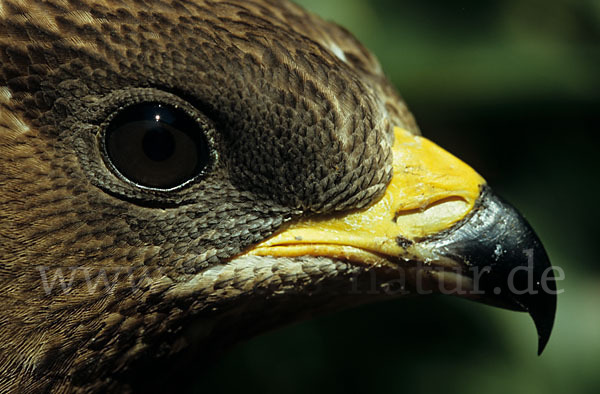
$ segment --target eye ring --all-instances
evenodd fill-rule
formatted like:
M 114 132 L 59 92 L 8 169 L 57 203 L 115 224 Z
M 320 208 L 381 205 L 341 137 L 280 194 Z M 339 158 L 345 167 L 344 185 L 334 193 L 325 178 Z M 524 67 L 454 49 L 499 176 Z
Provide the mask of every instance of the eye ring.
M 171 191 L 180 189 L 195 181 L 209 170 L 214 160 L 214 152 L 207 136 L 208 125 L 201 118 L 193 116 L 189 111 L 176 105 L 153 101 L 136 103 L 120 108 L 107 120 L 101 134 L 100 143 L 106 165 L 119 178 L 142 189 L 157 191 Z

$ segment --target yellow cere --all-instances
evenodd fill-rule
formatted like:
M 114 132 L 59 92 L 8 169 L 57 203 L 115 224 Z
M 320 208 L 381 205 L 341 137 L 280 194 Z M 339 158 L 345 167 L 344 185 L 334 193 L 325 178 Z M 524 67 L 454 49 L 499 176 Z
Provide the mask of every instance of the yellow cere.
M 367 209 L 334 215 L 314 217 L 291 225 L 251 250 L 249 254 L 279 256 L 317 255 L 363 261 L 368 264 L 373 264 L 385 259 L 384 256 L 401 256 L 406 254 L 406 249 L 397 242 L 398 237 L 413 241 L 443 231 L 462 219 L 473 209 L 485 180 L 468 165 L 427 139 L 413 134 L 401 128 L 395 128 L 395 142 L 393 146 L 393 177 L 382 198 Z

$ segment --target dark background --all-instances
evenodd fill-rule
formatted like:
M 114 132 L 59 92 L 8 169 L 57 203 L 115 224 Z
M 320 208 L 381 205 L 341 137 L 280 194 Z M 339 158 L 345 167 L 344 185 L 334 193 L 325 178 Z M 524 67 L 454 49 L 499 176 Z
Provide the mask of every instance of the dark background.
M 372 393 L 591 393 L 600 393 L 600 263 L 597 258 L 599 213 L 598 163 L 600 154 L 596 140 L 600 122 L 600 0 L 425 1 L 299 0 L 302 5 L 345 26 L 378 56 L 389 76 L 398 87 L 416 117 L 423 134 L 470 164 L 501 194 L 525 214 L 545 244 L 554 265 L 563 268 L 566 279 L 558 284 L 565 291 L 559 297 L 556 327 L 543 356 L 536 357 L 537 335 L 527 314 L 506 311 L 448 297 L 398 300 L 357 308 L 275 331 L 238 346 L 207 370 L 199 371 L 196 392 L 325 393 L 367 392 Z

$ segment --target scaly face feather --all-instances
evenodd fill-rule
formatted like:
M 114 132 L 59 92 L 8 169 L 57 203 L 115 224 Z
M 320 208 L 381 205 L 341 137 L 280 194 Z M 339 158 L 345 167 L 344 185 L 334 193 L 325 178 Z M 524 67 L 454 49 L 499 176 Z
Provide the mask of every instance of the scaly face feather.
M 0 287 L 2 312 L 0 323 L 0 390 L 100 390 L 131 382 L 133 372 L 149 361 L 167 359 L 182 352 L 213 351 L 273 326 L 325 311 L 380 298 L 348 295 L 349 284 L 375 269 L 383 272 L 378 281 L 390 279 L 380 265 L 337 254 L 336 250 L 299 249 L 273 252 L 264 241 L 279 230 L 297 231 L 296 224 L 327 215 L 361 211 L 386 198 L 392 176 L 405 166 L 396 153 L 420 138 L 412 116 L 384 76 L 376 59 L 346 31 L 284 1 L 126 1 L 2 0 L 0 6 Z M 200 175 L 181 187 L 165 189 L 140 187 L 116 172 L 107 156 L 106 133 L 115 116 L 125 109 L 143 103 L 159 103 L 179 110 L 195 122 L 207 141 L 211 157 Z M 399 233 L 392 265 L 417 260 L 436 248 L 413 249 L 427 242 Z M 456 196 L 449 193 L 417 208 L 422 210 Z M 400 134 L 411 140 L 404 147 L 394 148 Z M 464 213 L 451 220 L 455 224 L 466 218 Z M 291 239 L 299 240 L 314 233 L 302 233 Z

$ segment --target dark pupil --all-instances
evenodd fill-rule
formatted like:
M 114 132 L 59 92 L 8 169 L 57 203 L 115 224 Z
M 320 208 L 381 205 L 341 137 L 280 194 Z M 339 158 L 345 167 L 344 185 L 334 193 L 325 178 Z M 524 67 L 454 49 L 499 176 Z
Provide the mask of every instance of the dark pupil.
M 198 123 L 182 110 L 170 106 L 154 103 L 145 103 L 131 106 L 118 113 L 108 126 L 105 136 L 105 147 L 110 162 L 121 175 L 135 183 L 147 187 L 165 189 L 176 187 L 188 181 L 201 173 L 211 160 L 205 135 Z
M 175 152 L 175 139 L 171 133 L 163 128 L 157 127 L 146 132 L 143 138 L 142 144 L 144 152 L 151 160 L 158 161 L 163 161 L 172 156 Z

